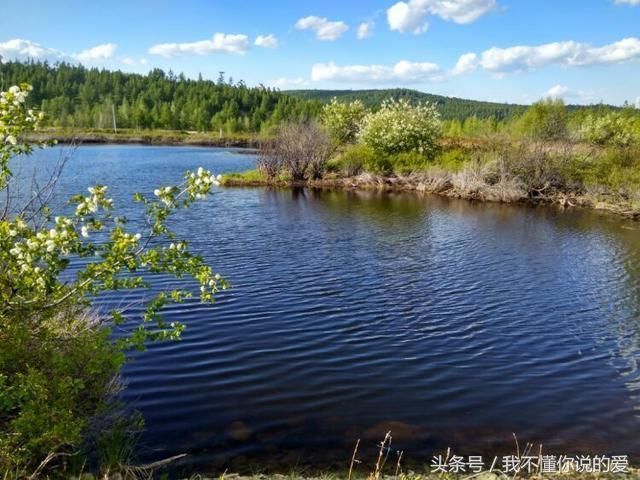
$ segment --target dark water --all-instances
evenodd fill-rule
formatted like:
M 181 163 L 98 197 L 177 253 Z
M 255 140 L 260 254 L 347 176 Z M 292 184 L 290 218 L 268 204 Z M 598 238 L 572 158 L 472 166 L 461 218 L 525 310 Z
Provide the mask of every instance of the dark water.
M 640 225 L 591 213 L 472 203 L 414 194 L 274 190 L 258 188 L 225 188 L 177 219 L 176 229 L 234 285 L 211 307 L 192 302 L 168 308 L 167 318 L 188 324 L 182 342 L 153 345 L 125 368 L 125 399 L 146 417 L 145 458 L 155 460 L 186 451 L 185 468 L 216 470 L 293 466 L 346 467 L 356 438 L 363 438 L 363 451 L 372 450 L 390 428 L 396 448 L 404 450 L 405 462 L 428 463 L 433 451 L 451 446 L 464 453 L 492 455 L 514 450 L 513 433 L 523 442 L 543 443 L 545 450 L 567 454 L 627 454 L 640 462 Z M 241 152 L 199 148 L 87 147 L 77 151 L 67 169 L 60 191 L 74 194 L 93 182 L 108 184 L 117 203 L 128 213 L 131 193 L 177 182 L 183 170 L 201 165 L 217 172 L 249 169 L 254 159 Z M 106 306 L 130 304 L 139 294 L 102 300 Z M 38 154 L 37 160 L 58 157 L 59 148 Z M 159 287 L 170 285 L 160 278 Z

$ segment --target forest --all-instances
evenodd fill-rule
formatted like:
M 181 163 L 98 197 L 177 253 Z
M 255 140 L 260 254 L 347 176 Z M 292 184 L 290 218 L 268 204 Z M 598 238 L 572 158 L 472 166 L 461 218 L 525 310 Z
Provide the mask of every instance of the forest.
M 225 78 L 223 72 L 216 81 L 188 79 L 182 74 L 155 69 L 144 75 L 86 67 L 67 63 L 27 62 L 7 62 L 0 65 L 1 82 L 5 85 L 16 85 L 26 82 L 34 87 L 29 99 L 30 105 L 47 114 L 42 126 L 82 128 L 111 128 L 114 114 L 119 128 L 201 131 L 223 131 L 228 134 L 243 132 L 261 132 L 286 120 L 303 120 L 314 116 L 320 111 L 320 104 L 286 95 L 265 86 L 249 87 L 241 80 L 234 82 L 233 77 Z

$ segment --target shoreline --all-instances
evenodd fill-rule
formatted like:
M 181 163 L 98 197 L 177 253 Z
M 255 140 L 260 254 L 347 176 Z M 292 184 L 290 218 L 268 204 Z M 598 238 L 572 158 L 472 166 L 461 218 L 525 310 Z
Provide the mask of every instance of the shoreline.
M 55 141 L 60 144 L 119 145 L 187 146 L 217 147 L 226 148 L 257 148 L 263 139 L 256 135 L 221 136 L 207 133 L 167 130 L 129 130 L 125 129 L 115 132 L 108 130 L 76 130 L 54 129 L 42 129 L 24 137 L 28 142 L 48 142 Z
M 476 202 L 500 203 L 536 207 L 541 206 L 556 207 L 562 210 L 583 209 L 611 215 L 633 221 L 640 221 L 640 208 L 620 202 L 611 202 L 585 193 L 571 192 L 562 192 L 540 193 L 536 196 L 519 196 L 500 190 L 500 186 L 493 188 L 462 189 L 455 186 L 449 179 L 434 178 L 424 174 L 417 174 L 404 177 L 397 177 L 363 174 L 355 177 L 343 177 L 325 178 L 317 180 L 295 181 L 256 179 L 244 179 L 233 175 L 223 176 L 222 185 L 229 187 L 310 188 L 314 189 L 373 190 L 388 192 L 410 192 L 435 195 L 446 198 L 461 199 Z

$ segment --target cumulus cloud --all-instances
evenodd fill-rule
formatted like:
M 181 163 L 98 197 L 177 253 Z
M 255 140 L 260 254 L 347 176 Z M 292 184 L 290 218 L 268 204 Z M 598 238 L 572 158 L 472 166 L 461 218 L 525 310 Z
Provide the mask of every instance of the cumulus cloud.
M 256 46 L 267 48 L 274 48 L 278 47 L 279 43 L 278 39 L 272 34 L 264 36 L 260 35 L 256 38 L 255 43 Z
M 104 60 L 109 59 L 113 57 L 117 48 L 117 45 L 112 43 L 107 43 L 83 51 L 72 56 L 80 62 L 90 62 L 98 60 Z
M 552 87 L 546 92 L 546 97 L 558 98 L 562 98 L 569 95 L 570 91 L 569 87 L 562 85 L 556 85 Z
M 629 5 L 634 6 L 640 5 L 640 0 L 615 0 L 615 4 L 625 4 Z
M 580 66 L 621 63 L 640 59 L 640 38 L 627 38 L 601 47 L 593 47 L 588 44 L 571 41 L 558 42 L 535 46 L 518 46 L 506 48 L 492 48 L 483 52 L 480 63 L 485 70 L 497 73 L 504 73 L 516 71 L 532 70 L 549 65 Z
M 143 65 L 147 64 L 147 59 L 143 58 L 141 58 L 137 60 L 135 58 L 129 57 L 123 57 L 121 60 L 122 63 L 126 65 L 132 66 L 137 65 Z
M 355 65 L 339 66 L 332 62 L 325 64 L 316 64 L 312 65 L 311 78 L 315 81 L 333 81 L 343 83 L 386 83 L 390 82 L 401 83 L 415 83 L 435 81 L 441 76 L 441 69 L 437 64 L 425 62 L 411 62 L 404 60 L 392 66 L 380 65 Z
M 249 41 L 247 35 L 241 34 L 233 34 L 215 33 L 211 39 L 192 42 L 180 43 L 167 43 L 154 45 L 148 49 L 150 54 L 160 55 L 167 58 L 192 55 L 205 55 L 215 53 L 221 53 L 244 54 L 249 50 Z
M 476 70 L 478 63 L 478 59 L 476 53 L 468 53 L 460 56 L 455 66 L 451 71 L 451 75 L 456 76 L 464 74 L 470 73 Z
M 90 62 L 111 59 L 115 54 L 118 45 L 112 43 L 102 44 L 74 54 L 69 54 L 56 49 L 43 46 L 39 43 L 23 39 L 12 39 L 0 43 L 0 55 L 8 59 L 25 60 L 30 59 L 56 61 L 57 60 L 85 62 Z
M 308 16 L 298 20 L 295 25 L 295 28 L 299 30 L 310 30 L 315 32 L 316 38 L 320 40 L 331 41 L 338 39 L 340 36 L 348 30 L 347 24 L 341 21 L 329 21 L 327 18 L 315 16 Z
M 416 34 L 424 33 L 428 28 L 428 15 L 438 16 L 445 20 L 449 20 L 461 24 L 471 23 L 495 8 L 497 0 L 410 0 L 397 2 L 387 10 L 387 19 L 390 29 L 404 33 L 408 32 Z
M 368 22 L 364 22 L 358 25 L 357 30 L 357 38 L 360 39 L 365 39 L 371 37 L 373 32 L 372 31 L 374 26 L 374 22 L 370 21 Z
M 396 30 L 403 33 L 409 32 L 414 34 L 418 34 L 426 32 L 428 28 L 428 23 L 425 19 L 429 11 L 421 5 L 423 2 L 413 0 L 408 3 L 402 1 L 395 4 L 387 10 L 387 20 L 391 30 Z
M 55 49 L 45 47 L 38 43 L 23 39 L 11 39 L 5 42 L 0 42 L 0 55 L 8 59 L 16 59 L 20 60 L 33 59 L 63 59 L 67 56 L 62 52 Z
M 570 99 L 575 102 L 581 103 L 594 102 L 596 98 L 593 92 L 581 90 L 573 90 L 567 86 L 558 84 L 550 88 L 543 96 L 544 97 L 558 99 Z
M 270 86 L 282 89 L 298 88 L 310 85 L 309 84 L 309 81 L 301 77 L 291 78 L 282 77 L 271 82 L 270 81 Z

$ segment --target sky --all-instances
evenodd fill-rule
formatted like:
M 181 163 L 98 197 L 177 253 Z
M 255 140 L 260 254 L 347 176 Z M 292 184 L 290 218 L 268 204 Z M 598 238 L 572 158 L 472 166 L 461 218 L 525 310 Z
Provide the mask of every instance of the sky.
M 405 87 L 436 94 L 481 100 L 528 104 L 548 96 L 561 98 L 572 104 L 608 103 L 619 105 L 626 101 L 640 107 L 640 0 L 388 0 L 260 1 L 170 0 L 87 1 L 3 0 L 0 21 L 0 53 L 4 60 L 28 58 L 69 61 L 97 67 L 144 73 L 156 67 L 193 77 L 216 79 L 222 70 L 227 78 L 286 89 L 314 88 L 347 89 Z

